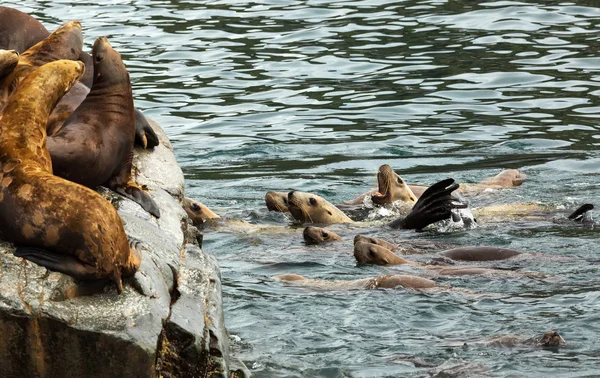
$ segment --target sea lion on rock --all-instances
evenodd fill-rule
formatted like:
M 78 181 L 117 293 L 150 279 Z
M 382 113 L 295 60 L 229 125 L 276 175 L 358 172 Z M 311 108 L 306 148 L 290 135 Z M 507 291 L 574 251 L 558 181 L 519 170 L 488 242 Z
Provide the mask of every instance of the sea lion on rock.
M 160 142 L 158 137 L 150 125 L 143 113 L 139 109 L 134 108 L 135 118 L 135 144 L 145 149 L 151 149 L 159 145 Z
M 0 81 L 14 70 L 18 63 L 19 57 L 19 53 L 14 50 L 4 50 L 0 49 Z
M 139 204 L 147 211 L 155 216 L 160 217 L 160 210 L 151 197 L 134 182 L 131 176 L 135 130 L 133 100 L 129 74 L 118 53 L 112 47 L 106 37 L 101 37 L 95 40 L 93 48 L 94 70 L 94 83 L 88 96 L 55 134 L 48 138 L 47 145 L 51 155 L 54 173 L 59 176 L 91 188 L 103 185 L 131 199 Z
M 190 198 L 185 197 L 183 201 L 183 207 L 186 212 L 192 221 L 194 225 L 199 226 L 203 225 L 203 223 L 210 219 L 217 219 L 221 217 L 213 212 L 207 207 L 201 203 Z
M 16 245 L 15 256 L 22 257 L 52 270 L 61 272 L 82 280 L 113 279 L 119 292 L 123 291 L 121 277 L 134 275 L 140 264 L 141 256 L 135 245 L 129 244 L 120 218 L 115 208 L 99 194 L 82 186 L 53 175 L 49 154 L 45 147 L 46 137 L 45 128 L 50 111 L 83 73 L 84 65 L 80 62 L 61 60 L 46 64 L 30 73 L 9 99 L 0 119 L 0 238 Z
M 377 289 L 380 288 L 392 288 L 399 287 L 415 289 L 427 289 L 437 287 L 434 281 L 421 277 L 409 275 L 389 274 L 368 278 L 353 280 L 321 280 L 309 279 L 303 276 L 295 274 L 284 274 L 274 277 L 280 280 L 293 283 L 300 286 L 318 289 L 339 290 Z
M 333 232 L 329 230 L 324 229 L 324 228 L 308 226 L 303 231 L 303 238 L 307 244 L 319 244 L 327 242 L 336 241 L 342 240 L 340 236 Z
M 66 23 L 44 39 L 28 49 L 19 56 L 18 64 L 11 73 L 1 80 L 0 85 L 0 109 L 2 109 L 8 97 L 25 77 L 36 68 L 53 61 L 61 59 L 74 60 L 78 57 L 82 49 L 83 43 L 81 24 L 77 21 L 71 21 Z
M 289 212 L 288 203 L 288 193 L 282 192 L 271 192 L 266 192 L 265 198 L 265 202 L 268 210 L 271 211 L 281 212 L 284 213 Z

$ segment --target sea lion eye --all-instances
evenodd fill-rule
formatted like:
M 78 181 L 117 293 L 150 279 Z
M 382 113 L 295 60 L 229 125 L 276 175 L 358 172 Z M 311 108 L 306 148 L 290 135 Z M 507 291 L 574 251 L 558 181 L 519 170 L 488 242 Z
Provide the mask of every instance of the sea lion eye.
M 330 216 L 332 216 L 332 212 L 328 210 L 329 211 L 327 211 Z
M 310 204 L 314 206 L 318 203 L 317 202 L 315 198 L 310 198 L 309 201 Z
M 200 207 L 199 205 L 194 203 L 192 206 L 192 210 L 195 211 L 200 211 Z
M 283 201 L 285 205 L 288 205 L 288 199 L 287 198 L 283 198 Z
M 97 63 L 101 63 L 103 61 L 104 57 L 102 54 L 97 54 L 95 57 L 95 62 Z
M 326 232 L 322 232 L 323 239 L 324 238 L 328 238 L 329 236 L 330 235 Z
M 403 184 L 403 181 L 399 176 L 397 180 L 398 184 Z

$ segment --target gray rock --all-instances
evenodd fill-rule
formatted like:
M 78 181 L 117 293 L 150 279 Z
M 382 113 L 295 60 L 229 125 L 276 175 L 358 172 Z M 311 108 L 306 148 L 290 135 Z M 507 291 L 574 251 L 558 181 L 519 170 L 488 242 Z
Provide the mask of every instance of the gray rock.
M 119 211 L 128 237 L 142 242 L 142 264 L 136 275 L 125 282 L 124 291 L 120 296 L 111 282 L 80 282 L 60 273 L 53 272 L 23 259 L 14 257 L 12 245 L 0 242 L 0 359 L 0 377 L 70 377 L 77 376 L 100 377 L 244 377 L 250 374 L 245 366 L 229 354 L 228 336 L 223 321 L 220 274 L 215 258 L 204 253 L 195 243 L 197 230 L 192 227 L 180 202 L 183 197 L 183 176 L 165 134 L 155 122 L 150 122 L 162 142 L 152 151 L 136 151 L 135 164 L 138 183 L 146 185 L 161 211 L 161 219 L 153 218 L 137 204 L 106 189 L 99 190 Z

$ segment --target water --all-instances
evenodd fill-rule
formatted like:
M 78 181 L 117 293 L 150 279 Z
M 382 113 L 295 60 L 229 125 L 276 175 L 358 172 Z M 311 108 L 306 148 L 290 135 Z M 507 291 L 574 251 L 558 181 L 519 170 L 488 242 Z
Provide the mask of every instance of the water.
M 311 190 L 337 204 L 373 187 L 378 166 L 387 162 L 409 182 L 429 184 L 449 176 L 463 182 L 476 182 L 505 168 L 519 168 L 530 177 L 522 187 L 475 198 L 474 205 L 538 201 L 565 212 L 587 201 L 600 206 L 600 135 L 599 130 L 600 58 L 598 54 L 600 10 L 596 2 L 528 1 L 343 1 L 106 1 L 92 2 L 5 0 L 1 3 L 34 13 L 50 29 L 74 17 L 82 22 L 88 50 L 96 36 L 107 35 L 126 61 L 132 77 L 136 105 L 166 129 L 187 179 L 187 193 L 224 216 L 286 227 L 282 230 L 206 233 L 204 249 L 218 257 L 222 269 L 226 325 L 234 337 L 233 348 L 257 377 L 316 377 L 527 376 L 594 376 L 600 374 L 600 337 L 598 292 L 598 231 L 549 221 L 512 218 L 484 224 L 472 231 L 441 234 L 336 226 L 346 241 L 325 247 L 306 247 L 301 241 L 300 230 L 279 214 L 267 214 L 262 198 L 268 190 Z M 351 254 L 351 237 L 364 231 L 396 242 L 405 239 L 429 240 L 466 245 L 495 245 L 542 253 L 545 257 L 526 258 L 494 265 L 547 273 L 548 278 L 458 277 L 436 280 L 441 284 L 478 291 L 479 296 L 454 292 L 422 293 L 404 290 L 348 291 L 314 291 L 283 285 L 270 277 L 291 272 L 322 279 L 352 279 L 397 272 L 425 274 L 421 269 L 401 267 L 357 266 Z M 484 345 L 488 337 L 501 334 L 536 335 L 557 328 L 569 344 L 555 352 L 524 345 L 510 349 Z M 408 257 L 424 261 L 432 255 Z

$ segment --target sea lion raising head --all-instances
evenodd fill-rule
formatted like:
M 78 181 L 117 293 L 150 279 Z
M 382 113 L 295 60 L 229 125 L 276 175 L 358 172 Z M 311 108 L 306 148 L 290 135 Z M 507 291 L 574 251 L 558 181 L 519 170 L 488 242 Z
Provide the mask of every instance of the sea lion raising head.
M 288 203 L 288 194 L 284 192 L 267 192 L 265 196 L 265 202 L 268 210 L 271 211 L 281 212 L 284 213 L 289 212 Z
M 413 203 L 417 203 L 417 198 L 410 188 L 399 175 L 394 172 L 390 165 L 386 164 L 380 166 L 377 174 L 378 186 L 378 193 L 371 197 L 373 202 L 378 205 L 386 205 L 398 200 Z
M 18 63 L 19 57 L 19 53 L 15 50 L 4 50 L 0 49 L 0 80 L 9 74 L 14 70 Z
M 49 154 L 45 147 L 46 125 L 50 112 L 63 94 L 67 92 L 84 71 L 84 63 L 64 60 L 60 60 L 43 65 L 28 75 L 9 99 L 0 119 L 0 238 L 14 243 L 17 248 L 14 256 L 25 258 L 46 268 L 64 273 L 83 280 L 112 279 L 117 285 L 118 292 L 122 291 L 121 276 L 132 276 L 140 265 L 141 257 L 136 245 L 128 242 L 121 220 L 115 208 L 96 192 L 53 175 Z
M 158 207 L 151 197 L 139 187 L 131 177 L 135 131 L 135 120 L 131 85 L 128 72 L 118 52 L 113 49 L 106 37 L 98 37 L 93 45 L 94 77 L 93 86 L 85 99 L 69 117 L 58 131 L 48 139 L 47 147 L 52 157 L 53 168 L 56 175 L 91 188 L 103 185 L 139 203 L 146 210 L 158 218 L 160 214 Z
M 323 228 L 317 227 L 309 226 L 304 229 L 303 234 L 304 239 L 307 244 L 318 244 L 328 242 L 341 240 L 341 237 L 335 233 L 329 230 Z
M 205 222 L 210 219 L 216 219 L 221 218 L 213 212 L 206 206 L 199 202 L 189 198 L 185 197 L 183 201 L 183 207 L 186 212 L 192 221 L 194 225 L 199 226 Z
M 326 200 L 319 196 L 309 193 L 294 191 L 288 192 L 288 208 L 293 217 L 298 221 L 304 223 L 330 224 L 335 223 L 349 223 L 354 222 L 340 210 Z

